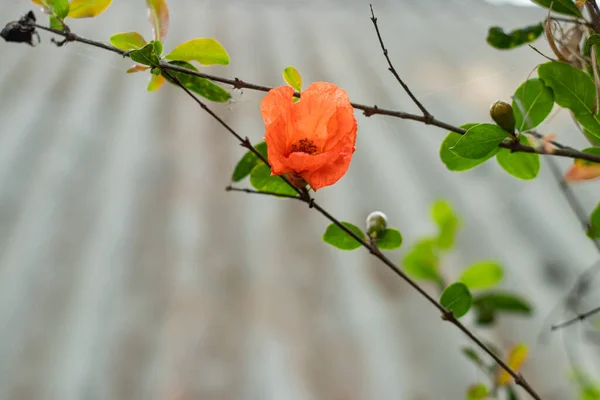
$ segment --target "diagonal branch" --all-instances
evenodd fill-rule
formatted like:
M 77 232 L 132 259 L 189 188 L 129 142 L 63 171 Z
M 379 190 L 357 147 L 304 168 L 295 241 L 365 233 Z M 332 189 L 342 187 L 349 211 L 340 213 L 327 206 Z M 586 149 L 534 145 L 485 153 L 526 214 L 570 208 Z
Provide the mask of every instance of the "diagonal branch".
M 423 122 L 429 124 L 433 118 L 433 117 L 412 92 L 408 86 L 401 78 L 392 63 L 389 57 L 388 51 L 384 44 L 382 37 L 380 33 L 376 18 L 374 13 L 372 4 L 370 4 L 371 16 L 371 20 L 374 26 L 381 48 L 389 66 L 388 69 L 393 75 L 408 95 L 421 111 L 425 119 Z

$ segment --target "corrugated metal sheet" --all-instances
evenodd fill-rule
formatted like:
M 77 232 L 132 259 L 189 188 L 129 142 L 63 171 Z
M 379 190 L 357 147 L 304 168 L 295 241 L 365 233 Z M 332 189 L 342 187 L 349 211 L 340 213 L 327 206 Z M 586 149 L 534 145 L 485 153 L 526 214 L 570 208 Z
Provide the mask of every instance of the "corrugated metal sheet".
M 0 126 L 0 399 L 287 399 L 462 399 L 466 387 L 484 377 L 459 354 L 467 339 L 440 320 L 434 309 L 365 252 L 341 253 L 319 241 L 327 221 L 298 203 L 224 192 L 234 164 L 243 151 L 222 129 L 175 88 L 166 87 L 157 93 L 145 93 L 146 75 L 126 76 L 127 60 L 76 43 L 56 49 L 45 34 L 39 48 L 2 44 Z M 446 196 L 464 217 L 457 249 L 444 262 L 449 277 L 478 258 L 500 259 L 507 267 L 506 287 L 525 293 L 538 307 L 535 319 L 504 318 L 497 328 L 481 333 L 505 348 L 520 340 L 532 345 L 532 358 L 523 372 L 546 399 L 571 399 L 564 344 L 556 334 L 548 345 L 536 341 L 544 321 L 577 274 L 598 259 L 546 167 L 535 182 L 516 181 L 491 162 L 473 171 L 452 175 L 439 160 L 438 149 L 445 132 L 406 121 L 358 115 L 359 133 L 356 156 L 346 177 L 338 185 L 319 192 L 316 198 L 341 219 L 361 223 L 370 210 L 384 210 L 405 236 L 405 248 L 393 255 L 398 261 L 412 242 L 435 229 L 427 219 L 431 201 Z M 205 70 L 267 85 L 281 85 L 280 71 L 289 64 L 299 68 L 305 81 L 328 80 L 346 88 L 354 101 L 405 110 L 416 109 L 388 73 L 369 19 L 368 5 L 361 1 L 171 1 L 172 25 L 166 48 L 193 37 L 217 37 L 231 53 L 232 65 Z M 488 106 L 498 98 L 506 99 L 542 59 L 526 48 L 504 53 L 488 48 L 484 38 L 490 24 L 512 28 L 542 19 L 545 12 L 534 8 L 497 7 L 475 0 L 429 1 L 374 1 L 388 48 L 401 74 L 436 117 L 457 124 L 487 119 Z M 82 36 L 105 40 L 117 31 L 139 30 L 150 36 L 142 2 L 120 1 L 98 19 L 73 21 L 72 28 Z M 259 141 L 263 133 L 258 107 L 262 94 L 236 90 L 233 103 L 212 107 L 242 134 Z M 563 142 L 583 146 L 566 117 L 551 125 Z M 0 9 L 4 20 L 17 18 L 28 9 L 26 2 L 2 2 Z M 576 189 L 588 208 L 594 205 L 599 191 L 592 183 Z M 558 265 L 565 279 L 550 280 L 548 266 Z M 594 360 L 597 350 L 585 348 L 588 363 Z M 569 339 L 581 349 L 581 338 Z

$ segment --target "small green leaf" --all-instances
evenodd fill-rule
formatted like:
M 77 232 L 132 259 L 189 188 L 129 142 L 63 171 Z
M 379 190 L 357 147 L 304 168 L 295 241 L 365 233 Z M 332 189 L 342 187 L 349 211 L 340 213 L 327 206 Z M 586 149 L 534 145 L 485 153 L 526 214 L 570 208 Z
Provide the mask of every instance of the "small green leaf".
M 476 350 L 471 347 L 463 347 L 462 349 L 462 353 L 477 366 L 485 370 L 488 368 L 488 367 L 480 357 L 477 353 Z
M 581 13 L 575 4 L 573 0 L 533 0 L 531 1 L 545 8 L 550 9 L 554 12 L 573 16 L 579 18 L 583 18 Z
M 182 61 L 196 61 L 203 65 L 212 65 L 216 64 L 225 65 L 229 64 L 230 59 L 227 52 L 217 40 L 210 38 L 197 38 L 183 43 L 179 45 L 170 53 L 164 59 Z
M 492 152 L 483 158 L 474 160 L 461 157 L 452 152 L 450 148 L 454 147 L 458 141 L 462 138 L 462 135 L 454 132 L 449 132 L 440 147 L 440 158 L 449 170 L 459 172 L 471 169 L 483 163 L 495 155 L 495 152 Z M 467 130 L 479 124 L 477 123 L 470 123 L 460 126 L 461 128 Z
M 301 76 L 297 70 L 293 66 L 289 66 L 284 69 L 282 74 L 284 79 L 286 83 L 300 93 L 302 89 L 302 80 Z
M 111 36 L 110 42 L 113 46 L 125 51 L 132 50 L 138 50 L 146 46 L 147 42 L 141 34 L 137 32 L 122 32 Z
M 148 11 L 148 17 L 153 29 L 154 40 L 163 41 L 165 38 L 168 32 L 170 17 L 169 10 L 167 4 L 165 0 L 146 0 Z M 162 52 L 158 53 L 161 54 Z
M 257 165 L 262 162 L 252 151 L 247 151 L 237 164 L 231 178 L 233 182 L 239 182 L 251 173 L 252 169 Z M 266 159 L 267 157 L 267 144 L 263 141 L 253 146 Z
M 487 398 L 489 393 L 488 389 L 485 385 L 480 383 L 480 384 L 471 385 L 468 389 L 467 394 L 467 400 L 483 400 Z
M 252 169 L 250 176 L 250 184 L 257 190 L 263 192 L 270 192 L 288 196 L 291 195 L 297 195 L 297 192 L 282 179 L 278 176 L 271 176 L 271 170 L 269 166 L 263 163 L 260 163 Z
M 393 250 L 401 247 L 403 239 L 401 234 L 398 230 L 391 228 L 386 228 L 383 232 L 376 240 L 376 244 L 379 249 L 386 250 Z
M 66 18 L 69 13 L 69 5 L 68 0 L 50 0 L 51 9 L 58 18 L 62 19 Z
M 545 85 L 541 79 L 537 78 L 532 78 L 521 84 L 514 94 L 512 104 L 516 121 L 516 129 L 520 132 L 533 129 L 544 121 L 550 113 L 554 105 L 554 95 L 551 89 Z
M 540 156 L 536 153 L 512 152 L 509 149 L 501 148 L 497 154 L 496 159 L 500 166 L 507 172 L 518 179 L 527 180 L 535 179 L 539 173 L 540 167 Z M 529 144 L 523 133 L 520 137 L 520 143 L 527 145 Z
M 49 16 L 49 22 L 50 28 L 62 31 L 63 29 L 64 31 L 64 26 L 55 15 L 51 14 Z
M 529 315 L 532 311 L 532 307 L 528 302 L 513 294 L 505 292 L 497 291 L 498 292 L 487 293 L 475 297 L 473 303 L 477 313 L 477 322 L 482 325 L 487 325 L 495 321 L 495 316 L 497 312 Z
M 590 216 L 589 225 L 589 227 L 587 231 L 587 235 L 591 238 L 600 238 L 600 202 L 593 211 Z
M 472 303 L 472 297 L 466 285 L 460 282 L 455 282 L 444 289 L 441 295 L 440 300 L 441 305 L 452 312 L 456 318 L 460 318 L 468 312 Z
M 160 64 L 160 60 L 159 56 L 155 53 L 155 47 L 153 43 L 149 43 L 140 49 L 136 50 L 133 50 L 128 53 L 129 57 L 136 63 L 153 67 L 158 67 Z
M 431 280 L 438 283 L 442 281 L 438 273 L 438 256 L 436 250 L 437 239 L 425 238 L 416 243 L 405 256 L 403 262 L 404 268 L 407 274 L 417 279 Z
M 494 124 L 483 123 L 471 127 L 457 142 L 450 150 L 455 154 L 461 157 L 473 160 L 478 160 L 486 157 L 497 150 L 498 145 L 509 135 L 505 130 Z
M 588 57 L 592 55 L 591 54 L 592 46 L 600 44 L 600 34 L 591 34 L 585 42 L 582 51 L 583 55 Z
M 438 247 L 442 249 L 448 249 L 453 248 L 456 232 L 459 226 L 459 220 L 449 203 L 443 200 L 438 200 L 433 204 L 431 212 L 434 222 L 438 225 L 439 231 L 437 243 Z
M 111 4 L 113 0 L 71 0 L 69 10 L 68 17 L 73 18 L 89 18 L 94 17 L 104 12 Z
M 514 30 L 506 34 L 503 29 L 499 27 L 491 27 L 488 32 L 487 39 L 487 43 L 493 47 L 499 49 L 511 49 L 536 40 L 545 31 L 542 23 L 537 24 L 518 29 Z
M 342 250 L 353 250 L 360 247 L 361 243 L 338 226 L 332 223 L 327 228 L 323 236 L 323 241 Z M 364 233 L 359 228 L 352 224 L 347 222 L 342 222 L 342 224 L 359 237 L 364 240 Z
M 216 102 L 226 102 L 230 100 L 231 96 L 227 90 L 207 79 L 192 75 L 170 70 L 169 74 L 174 76 L 189 90 L 209 100 Z M 199 70 L 193 65 L 184 61 L 171 61 L 168 63 L 174 65 L 195 71 Z M 168 82 L 177 85 L 170 77 L 163 73 Z
M 161 56 L 163 52 L 163 45 L 161 41 L 159 40 L 154 40 L 150 42 L 154 45 L 154 47 L 155 53 L 159 56 Z
M 503 269 L 497 262 L 491 261 L 481 261 L 470 266 L 464 270 L 459 279 L 463 283 L 470 289 L 480 289 L 492 287 L 502 280 L 503 276 Z

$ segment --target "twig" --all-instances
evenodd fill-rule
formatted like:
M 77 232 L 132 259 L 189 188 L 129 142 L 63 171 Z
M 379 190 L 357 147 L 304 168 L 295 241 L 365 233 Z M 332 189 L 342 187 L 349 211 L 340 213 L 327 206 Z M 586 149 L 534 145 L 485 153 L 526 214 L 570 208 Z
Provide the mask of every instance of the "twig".
M 581 314 L 579 314 L 575 317 L 571 319 L 558 324 L 554 325 L 551 326 L 551 330 L 555 330 L 567 327 L 577 322 L 582 321 L 591 316 L 600 312 L 600 307 L 597 307 L 593 309 Z
M 241 192 L 252 194 L 266 195 L 268 196 L 288 198 L 303 201 L 303 198 L 299 196 L 294 195 L 282 194 L 274 192 L 266 191 L 259 191 L 251 189 L 245 188 L 237 188 L 230 185 L 225 188 L 226 191 Z
M 457 133 L 462 135 L 466 133 L 466 130 L 448 123 L 437 120 L 431 116 L 419 115 L 399 111 L 380 108 L 377 106 L 369 106 L 357 103 L 350 103 L 354 108 L 363 111 L 364 116 L 381 115 L 385 115 L 402 119 L 411 120 L 436 126 L 445 130 Z M 230 79 L 203 73 L 181 67 L 161 61 L 160 67 L 163 71 L 167 70 L 195 76 L 230 85 L 237 89 L 246 89 L 264 92 L 270 91 L 272 87 L 250 83 L 237 78 Z M 69 39 L 68 41 L 84 43 L 92 46 L 110 51 L 126 57 L 128 56 L 126 52 L 108 44 L 103 43 L 84 38 L 74 33 L 57 30 L 36 24 L 31 24 L 35 27 Z M 600 155 L 582 152 L 553 142 L 558 147 L 563 149 L 557 150 L 549 155 L 563 157 L 585 160 L 600 163 Z M 501 143 L 498 147 L 507 148 L 515 152 L 519 152 L 536 153 L 542 155 L 547 155 L 549 154 L 529 146 L 518 143 L 512 144 Z M 296 92 L 294 96 L 301 97 L 301 94 Z
M 408 86 L 401 78 L 394 67 L 389 57 L 387 48 L 385 46 L 381 35 L 379 29 L 376 18 L 374 13 L 372 4 L 370 4 L 371 16 L 371 20 L 374 26 L 381 48 L 389 66 L 388 69 L 390 71 L 412 100 L 422 112 L 425 119 L 423 122 L 427 124 L 431 123 L 433 117 L 412 92 Z
M 548 19 L 559 22 L 563 22 L 575 24 L 580 25 L 584 25 L 592 28 L 592 24 L 584 20 L 562 17 L 553 16 L 549 16 Z
M 556 61 L 556 60 L 548 56 L 543 53 L 538 49 L 534 46 L 530 44 L 528 46 L 537 53 L 543 57 L 549 60 L 550 61 Z

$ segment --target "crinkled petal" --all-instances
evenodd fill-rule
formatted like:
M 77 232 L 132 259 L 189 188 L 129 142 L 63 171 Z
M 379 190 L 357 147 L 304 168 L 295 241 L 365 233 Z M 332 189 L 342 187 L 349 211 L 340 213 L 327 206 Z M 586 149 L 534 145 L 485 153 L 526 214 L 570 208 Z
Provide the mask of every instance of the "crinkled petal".
M 344 140 L 341 145 L 341 149 L 336 158 L 325 164 L 322 167 L 311 172 L 301 173 L 302 176 L 315 191 L 323 187 L 331 185 L 337 182 L 348 170 L 355 148 L 356 133 Z

